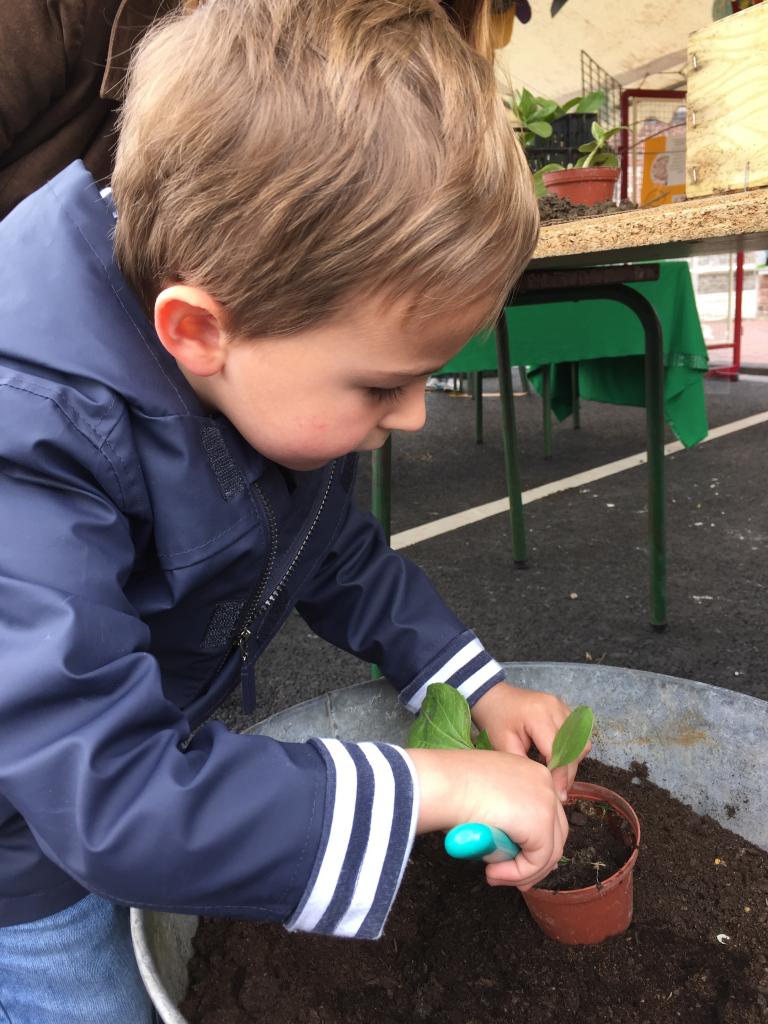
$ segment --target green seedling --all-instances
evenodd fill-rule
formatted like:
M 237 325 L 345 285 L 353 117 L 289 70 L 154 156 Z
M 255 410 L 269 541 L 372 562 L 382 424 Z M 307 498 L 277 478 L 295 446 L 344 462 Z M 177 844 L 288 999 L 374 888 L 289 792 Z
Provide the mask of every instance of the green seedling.
M 550 770 L 569 764 L 578 758 L 584 749 L 591 736 L 594 722 L 594 716 L 591 708 L 583 704 L 574 709 L 560 727 L 553 742 L 552 755 L 547 766 Z
M 430 685 L 418 716 L 409 733 L 408 746 L 420 748 L 461 749 L 493 749 L 485 729 L 473 739 L 470 707 L 466 699 L 456 688 L 444 683 L 435 683 Z M 553 743 L 551 758 L 547 766 L 551 770 L 569 764 L 580 756 L 591 736 L 594 719 L 592 708 L 582 705 L 574 709 L 558 730 Z
M 458 749 L 492 749 L 487 733 L 484 729 L 473 741 L 471 715 L 469 704 L 462 694 L 454 687 L 444 683 L 435 683 L 430 685 L 418 716 L 410 731 L 408 741 L 409 746 L 417 748 Z
M 487 733 L 484 729 L 474 739 L 470 708 L 466 699 L 456 688 L 444 683 L 435 683 L 430 685 L 418 716 L 409 732 L 408 745 L 417 748 L 462 749 L 493 749 Z M 588 706 L 578 706 L 565 720 L 555 736 L 548 768 L 552 770 L 572 762 L 580 756 L 591 736 L 594 715 Z M 459 825 L 446 836 L 446 848 L 452 856 L 467 857 L 484 856 L 484 859 L 515 856 L 520 848 L 502 832 L 481 824 L 478 829 L 497 834 L 491 843 L 492 855 L 486 845 L 477 846 L 478 825 Z M 562 858 L 560 864 L 568 863 L 567 858 Z M 473 852 L 469 852 L 470 845 L 474 847 Z
M 520 124 L 523 146 L 528 147 L 533 146 L 537 140 L 550 138 L 553 133 L 553 122 L 568 114 L 597 114 L 605 102 L 605 94 L 599 90 L 582 96 L 576 96 L 561 105 L 554 100 L 534 95 L 524 88 L 502 100 Z
M 558 163 L 549 163 L 535 171 L 533 175 L 537 196 L 546 195 L 547 191 L 543 181 L 543 175 L 550 172 L 602 166 L 615 168 L 619 166 L 619 160 L 617 155 L 608 145 L 608 141 L 619 132 L 623 130 L 626 126 L 621 125 L 608 129 L 603 128 L 597 121 L 591 125 L 592 140 L 579 146 L 578 151 L 585 155 L 578 158 L 576 162 L 565 165 Z

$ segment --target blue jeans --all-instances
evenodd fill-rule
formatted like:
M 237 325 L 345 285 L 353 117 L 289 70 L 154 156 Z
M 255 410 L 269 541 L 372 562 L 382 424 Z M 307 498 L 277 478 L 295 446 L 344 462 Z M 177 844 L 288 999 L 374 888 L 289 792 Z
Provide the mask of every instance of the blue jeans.
M 139 974 L 130 940 L 129 911 L 95 895 L 90 895 L 65 910 L 37 921 L 0 928 L 0 1024 L 152 1024 L 156 1019 Z

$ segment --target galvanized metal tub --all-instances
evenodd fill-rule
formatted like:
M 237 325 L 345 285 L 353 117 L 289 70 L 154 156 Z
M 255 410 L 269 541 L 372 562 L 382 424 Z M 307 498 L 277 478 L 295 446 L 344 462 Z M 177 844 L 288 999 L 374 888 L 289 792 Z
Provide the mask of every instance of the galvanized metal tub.
M 595 708 L 598 721 L 593 754 L 605 763 L 628 768 L 632 761 L 646 762 L 651 781 L 670 790 L 698 812 L 709 816 L 768 851 L 768 790 L 765 786 L 765 766 L 768 761 L 768 702 L 714 686 L 636 670 L 584 664 L 538 663 L 507 663 L 507 678 L 516 685 L 556 693 L 573 706 L 586 702 Z M 283 740 L 301 741 L 311 736 L 336 736 L 352 741 L 376 739 L 404 744 L 412 718 L 398 703 L 393 689 L 379 680 L 334 691 L 275 714 L 250 730 Z M 131 910 L 133 943 L 142 977 L 163 1024 L 188 1024 L 178 1009 L 187 988 L 187 966 L 192 954 L 192 940 L 199 921 L 195 916 Z

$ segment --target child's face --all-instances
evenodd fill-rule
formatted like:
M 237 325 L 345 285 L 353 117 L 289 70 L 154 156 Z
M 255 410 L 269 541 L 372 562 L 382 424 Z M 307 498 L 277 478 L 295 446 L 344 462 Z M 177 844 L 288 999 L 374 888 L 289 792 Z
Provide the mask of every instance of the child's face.
M 366 451 L 381 447 L 393 430 L 417 431 L 425 424 L 425 384 L 428 376 L 452 357 L 488 318 L 491 303 L 485 298 L 460 311 L 425 318 L 405 316 L 406 302 L 383 304 L 379 299 L 359 302 L 333 320 L 287 337 L 227 338 L 221 343 L 221 363 L 216 371 L 197 375 L 177 356 L 181 368 L 202 399 L 224 414 L 253 447 L 272 460 L 295 470 L 310 470 L 351 451 Z

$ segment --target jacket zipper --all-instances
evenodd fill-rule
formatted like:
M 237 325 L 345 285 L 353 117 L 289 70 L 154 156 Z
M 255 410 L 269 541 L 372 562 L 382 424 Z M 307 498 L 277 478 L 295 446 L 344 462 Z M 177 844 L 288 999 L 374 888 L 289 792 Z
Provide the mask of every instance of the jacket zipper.
M 227 649 L 217 667 L 214 677 L 219 674 L 234 649 L 239 648 L 241 663 L 241 686 L 243 711 L 250 714 L 255 708 L 255 685 L 248 670 L 250 640 L 253 636 L 251 627 L 258 616 L 267 612 L 278 598 L 301 556 L 318 523 L 327 501 L 335 475 L 336 465 L 334 461 L 326 487 L 311 523 L 299 547 L 282 577 L 265 600 L 263 596 L 276 559 L 277 545 L 277 525 L 273 509 L 258 484 L 253 484 L 253 489 L 258 492 L 266 512 L 271 540 L 270 556 L 258 588 L 248 600 L 239 618 L 239 622 L 231 634 Z
M 325 507 L 333 482 L 336 466 L 334 462 L 323 494 L 312 521 L 302 541 L 282 577 L 270 594 L 252 614 L 245 617 L 246 624 L 238 636 L 237 642 L 242 654 L 244 647 L 247 657 L 248 642 L 251 637 L 250 626 L 257 615 L 266 613 L 275 603 L 299 560 L 310 538 L 313 533 Z
M 258 483 L 253 483 L 250 488 L 259 494 L 266 516 L 269 535 L 270 547 L 267 563 L 261 574 L 258 585 L 248 598 L 238 617 L 238 624 L 231 633 L 224 653 L 217 664 L 212 676 L 212 680 L 216 679 L 221 672 L 235 647 L 239 646 L 243 663 L 247 661 L 247 641 L 250 636 L 249 625 L 255 614 L 255 609 L 265 590 L 276 559 L 278 541 L 275 515 L 270 504 Z M 245 711 L 245 705 L 250 702 L 250 695 L 246 684 L 243 689 L 242 699 Z M 241 680 L 241 686 L 246 683 L 245 676 Z

